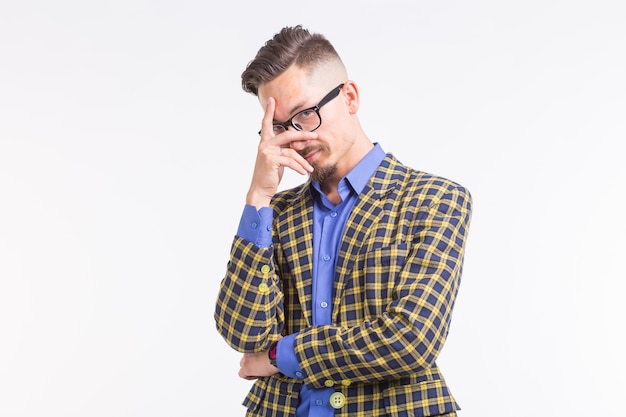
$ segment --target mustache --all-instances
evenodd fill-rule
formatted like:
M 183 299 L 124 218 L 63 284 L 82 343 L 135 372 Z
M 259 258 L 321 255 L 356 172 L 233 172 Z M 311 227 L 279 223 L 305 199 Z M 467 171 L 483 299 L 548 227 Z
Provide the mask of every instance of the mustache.
M 322 145 L 317 145 L 319 146 L 309 146 L 299 151 L 297 153 L 303 157 L 305 157 L 311 153 L 318 150 L 327 150 L 326 147 Z

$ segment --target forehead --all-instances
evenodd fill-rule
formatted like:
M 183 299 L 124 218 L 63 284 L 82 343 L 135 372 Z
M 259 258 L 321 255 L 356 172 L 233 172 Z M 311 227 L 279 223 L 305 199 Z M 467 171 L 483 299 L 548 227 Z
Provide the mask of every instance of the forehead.
M 308 103 L 309 97 L 314 96 L 321 87 L 316 84 L 314 76 L 307 70 L 293 66 L 273 80 L 259 87 L 258 96 L 261 105 L 264 109 L 270 96 L 274 98 L 276 102 L 276 114 L 285 111 L 289 111 L 298 106 Z

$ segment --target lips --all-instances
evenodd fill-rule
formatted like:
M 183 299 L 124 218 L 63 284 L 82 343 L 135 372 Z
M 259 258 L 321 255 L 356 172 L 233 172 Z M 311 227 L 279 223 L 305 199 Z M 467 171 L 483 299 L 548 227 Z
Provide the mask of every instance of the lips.
M 305 160 L 311 164 L 312 163 L 315 161 L 321 152 L 321 150 L 319 149 L 309 153 L 305 156 L 304 155 Z
M 313 148 L 309 147 L 301 151 L 300 154 L 305 160 L 311 164 L 313 162 L 317 159 L 322 150 L 322 148 Z

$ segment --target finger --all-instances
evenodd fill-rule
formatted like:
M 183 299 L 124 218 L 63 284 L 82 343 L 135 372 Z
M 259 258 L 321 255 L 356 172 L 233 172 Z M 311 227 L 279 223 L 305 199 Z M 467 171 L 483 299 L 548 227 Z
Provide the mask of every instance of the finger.
M 313 172 L 313 168 L 306 159 L 295 150 L 287 147 L 280 147 L 278 151 L 279 155 L 276 161 L 281 165 L 279 166 L 287 167 L 303 175 L 309 173 Z
M 279 146 L 283 148 L 292 148 L 292 143 L 297 142 L 307 142 L 318 138 L 318 132 L 298 131 L 294 129 L 290 129 L 286 131 L 275 136 L 274 135 L 273 142 L 275 146 Z
M 266 104 L 264 116 L 262 120 L 261 133 L 261 141 L 264 137 L 268 138 L 273 136 L 273 124 L 275 108 L 275 101 L 273 97 L 269 97 Z M 271 135 L 268 133 L 272 133 Z
M 292 150 L 284 150 L 284 155 L 278 158 L 277 161 L 280 167 L 286 167 L 291 169 L 302 175 L 313 172 L 313 167 L 301 156 Z M 288 157 L 287 152 L 291 153 Z
M 252 376 L 246 374 L 242 371 L 240 370 L 238 374 L 239 377 L 246 380 L 253 380 L 258 379 L 258 377 Z

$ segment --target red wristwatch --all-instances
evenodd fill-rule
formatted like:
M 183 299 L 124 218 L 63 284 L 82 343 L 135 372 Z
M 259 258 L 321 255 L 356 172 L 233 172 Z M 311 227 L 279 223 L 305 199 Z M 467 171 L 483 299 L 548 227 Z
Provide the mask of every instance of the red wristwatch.
M 275 367 L 277 367 L 276 357 L 277 345 L 278 341 L 276 341 L 272 343 L 268 352 L 269 363 Z

